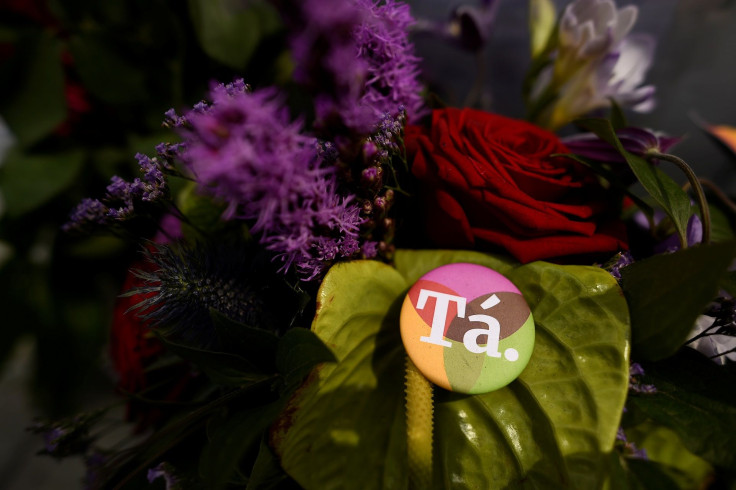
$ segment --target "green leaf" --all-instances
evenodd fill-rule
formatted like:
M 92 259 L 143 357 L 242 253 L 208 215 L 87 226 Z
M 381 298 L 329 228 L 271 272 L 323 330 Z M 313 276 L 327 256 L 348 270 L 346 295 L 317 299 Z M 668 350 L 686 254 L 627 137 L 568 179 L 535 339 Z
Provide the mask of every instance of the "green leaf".
M 550 41 L 550 36 L 555 32 L 556 19 L 557 15 L 554 3 L 550 0 L 529 0 L 529 13 L 530 43 L 532 60 L 543 54 Z
M 202 451 L 199 468 L 206 488 L 211 489 L 223 488 L 228 482 L 238 467 L 246 452 L 254 447 L 262 437 L 264 432 L 284 407 L 285 401 L 280 399 L 269 404 L 238 412 L 224 421 L 220 422 Z
M 18 151 L 11 151 L 6 162 L 0 169 L 0 187 L 5 201 L 7 214 L 12 217 L 18 217 L 40 207 L 62 192 L 73 183 L 83 165 L 85 154 L 81 150 L 55 154 L 23 154 Z
M 668 427 L 678 434 L 687 449 L 714 465 L 736 469 L 736 454 L 733 450 L 736 445 L 736 392 L 732 389 L 736 382 L 736 370 L 731 366 L 718 366 L 697 351 L 687 348 L 668 360 L 654 363 L 643 363 L 646 374 L 644 381 L 655 385 L 658 391 L 654 394 L 631 396 L 628 402 L 634 409 L 638 409 L 655 421 Z
M 711 241 L 716 242 L 726 241 L 734 238 L 734 231 L 731 225 L 729 216 L 720 208 L 714 205 L 709 205 L 711 222 Z
M 594 133 L 603 140 L 614 146 L 625 159 L 637 178 L 644 188 L 662 208 L 672 220 L 679 236 L 683 238 L 686 237 L 687 224 L 691 214 L 690 199 L 678 184 L 657 167 L 648 162 L 643 158 L 626 151 L 616 135 L 611 122 L 605 119 L 590 118 L 577 120 L 576 123 Z
M 275 360 L 279 338 L 274 334 L 266 330 L 252 327 L 232 320 L 215 309 L 210 309 L 210 316 L 221 344 L 230 353 L 240 356 L 248 361 L 250 365 L 262 372 L 276 372 Z
M 288 478 L 281 467 L 277 459 L 266 441 L 262 440 L 254 465 L 245 490 L 268 490 L 278 488 L 279 484 Z
M 612 128 L 616 131 L 627 127 L 628 125 L 626 117 L 624 112 L 622 108 L 614 98 L 610 98 L 611 109 L 609 118 L 611 122 Z
M 276 364 L 277 368 L 284 378 L 286 390 L 293 388 L 318 364 L 336 362 L 335 355 L 314 332 L 301 328 L 292 328 L 283 336 L 279 342 L 276 355 Z
M 633 348 L 638 359 L 659 360 L 674 354 L 682 345 L 696 320 L 706 306 L 717 294 L 719 283 L 736 253 L 736 241 L 717 244 L 699 245 L 670 254 L 656 255 L 622 269 L 622 287 L 627 298 L 631 314 Z
M 17 85 L 20 90 L 10 96 L 8 104 L 2 107 L 2 115 L 21 146 L 28 147 L 50 133 L 63 122 L 67 115 L 67 109 L 64 91 L 64 78 L 61 60 L 61 44 L 48 33 L 44 33 L 29 43 L 31 47 L 23 67 L 24 71 L 15 75 L 22 80 Z
M 159 336 L 164 342 L 169 350 L 183 358 L 195 364 L 211 378 L 214 383 L 222 385 L 244 386 L 272 377 L 262 372 L 247 360 L 239 356 L 228 353 L 197 348 L 174 342 Z
M 626 429 L 627 439 L 632 442 L 638 447 L 646 450 L 648 461 L 660 464 L 658 468 L 677 484 L 676 487 L 685 489 L 702 488 L 705 481 L 713 472 L 712 466 L 686 449 L 677 433 L 666 427 L 649 422 L 645 422 L 634 427 Z M 636 472 L 636 465 L 631 465 L 631 469 Z
M 190 15 L 200 44 L 205 52 L 214 59 L 232 68 L 244 70 L 253 55 L 259 43 L 266 36 L 274 33 L 281 27 L 279 14 L 273 6 L 263 1 L 241 2 L 235 2 L 227 0 L 189 0 Z
M 471 262 L 496 268 L 517 285 L 530 305 L 536 324 L 536 345 L 531 361 L 520 377 L 505 388 L 483 395 L 465 396 L 435 388 L 435 479 L 437 488 L 595 488 L 605 475 L 628 386 L 628 321 L 626 304 L 614 279 L 599 268 L 555 265 L 539 262 L 519 267 L 504 259 L 471 252 L 425 251 L 397 251 L 395 269 L 375 261 L 357 261 L 333 267 L 321 285 L 313 331 L 332 349 L 340 362 L 319 367 L 295 395 L 278 424 L 272 430 L 272 441 L 286 471 L 304 488 L 334 488 L 347 481 L 361 482 L 361 488 L 404 488 L 408 486 L 403 391 L 405 353 L 398 329 L 400 307 L 409 286 L 429 269 L 451 262 Z
M 145 100 L 147 96 L 147 89 L 145 83 L 145 74 L 137 66 L 121 56 L 117 51 L 110 46 L 108 41 L 96 35 L 77 35 L 70 38 L 69 43 L 69 48 L 74 58 L 76 69 L 83 82 L 86 89 L 95 96 L 104 101 L 114 104 L 125 104 Z

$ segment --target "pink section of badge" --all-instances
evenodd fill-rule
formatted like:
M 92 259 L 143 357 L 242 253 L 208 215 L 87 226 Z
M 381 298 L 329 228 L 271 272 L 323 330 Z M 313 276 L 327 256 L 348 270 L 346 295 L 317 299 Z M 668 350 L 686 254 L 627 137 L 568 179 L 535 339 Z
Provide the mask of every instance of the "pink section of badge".
M 498 292 L 510 292 L 520 294 L 520 292 L 513 283 L 503 276 L 499 274 L 489 276 L 488 272 L 488 268 L 476 264 L 464 263 L 457 263 L 443 266 L 433 270 L 426 274 L 422 279 L 436 282 L 441 284 L 450 285 L 460 295 L 469 299 L 473 299 L 488 293 L 489 291 Z

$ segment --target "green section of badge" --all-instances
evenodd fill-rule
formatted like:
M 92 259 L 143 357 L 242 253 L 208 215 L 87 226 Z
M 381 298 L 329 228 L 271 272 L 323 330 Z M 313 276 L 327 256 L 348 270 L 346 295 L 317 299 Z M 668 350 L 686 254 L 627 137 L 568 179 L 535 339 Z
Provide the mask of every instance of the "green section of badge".
M 482 369 L 477 382 L 468 393 L 473 394 L 483 394 L 504 387 L 519 376 L 523 371 L 530 359 L 533 351 L 535 335 L 534 319 L 531 314 L 523 326 L 513 334 L 499 342 L 499 351 L 503 357 L 497 358 L 486 356 Z M 514 353 L 508 349 L 512 349 L 518 354 L 518 358 L 513 362 L 508 359 Z
M 444 348 L 444 366 L 450 385 L 441 387 L 458 393 L 475 394 L 486 393 L 504 387 L 520 375 L 530 360 L 533 350 L 535 334 L 533 317 L 531 313 L 525 323 L 513 334 L 498 343 L 498 353 L 500 357 L 489 356 L 486 352 L 478 354 L 469 351 L 462 342 L 449 340 L 453 346 Z M 487 344 L 480 344 L 481 347 L 487 348 Z

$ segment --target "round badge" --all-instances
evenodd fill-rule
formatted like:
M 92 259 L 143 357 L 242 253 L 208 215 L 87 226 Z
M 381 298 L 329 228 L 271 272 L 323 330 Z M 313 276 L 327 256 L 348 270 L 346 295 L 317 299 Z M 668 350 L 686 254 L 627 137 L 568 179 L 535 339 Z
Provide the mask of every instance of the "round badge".
M 519 290 L 506 278 L 494 270 L 476 264 L 456 263 L 439 267 L 422 276 L 409 290 L 402 307 L 400 319 L 401 336 L 408 355 L 422 374 L 432 382 L 451 391 L 470 394 L 486 393 L 505 386 L 519 376 L 526 366 L 532 354 L 535 334 L 534 323 L 530 309 Z

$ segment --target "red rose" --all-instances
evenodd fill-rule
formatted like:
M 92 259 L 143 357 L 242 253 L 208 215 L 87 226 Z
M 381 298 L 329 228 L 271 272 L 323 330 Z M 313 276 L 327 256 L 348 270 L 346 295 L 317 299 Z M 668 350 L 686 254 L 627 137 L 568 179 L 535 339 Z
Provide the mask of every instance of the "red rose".
M 155 293 L 130 295 L 118 297 L 115 307 L 110 339 L 110 354 L 113 362 L 113 366 L 119 377 L 118 386 L 125 394 L 137 393 L 146 387 L 145 368 L 161 355 L 163 351 L 163 346 L 150 330 L 147 322 L 139 317 L 139 312 L 130 309 Z M 139 278 L 129 270 L 122 288 L 123 293 L 144 285 L 143 280 Z M 149 262 L 142 260 L 133 265 L 133 269 L 151 270 L 153 266 Z
M 471 109 L 452 109 L 434 110 L 430 129 L 410 125 L 407 129 L 405 140 L 412 173 L 419 181 L 420 193 L 424 200 L 424 211 L 429 238 L 441 247 L 490 249 L 502 247 L 522 262 L 581 254 L 612 252 L 627 248 L 623 223 L 607 215 L 611 207 L 605 192 L 590 169 L 570 159 L 550 155 L 569 152 L 554 134 L 529 123 Z

